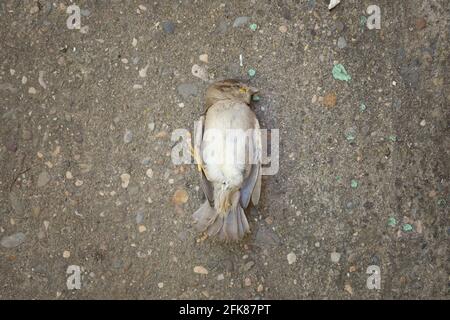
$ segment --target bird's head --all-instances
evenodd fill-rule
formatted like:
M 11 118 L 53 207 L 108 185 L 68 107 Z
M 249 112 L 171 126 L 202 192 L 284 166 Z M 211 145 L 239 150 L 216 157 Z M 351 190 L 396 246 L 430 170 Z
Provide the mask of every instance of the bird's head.
M 206 92 L 206 108 L 208 108 L 218 101 L 223 100 L 233 100 L 245 103 L 250 104 L 253 95 L 259 91 L 255 88 L 250 86 L 240 81 L 231 79 L 219 81 L 214 83 L 209 86 Z

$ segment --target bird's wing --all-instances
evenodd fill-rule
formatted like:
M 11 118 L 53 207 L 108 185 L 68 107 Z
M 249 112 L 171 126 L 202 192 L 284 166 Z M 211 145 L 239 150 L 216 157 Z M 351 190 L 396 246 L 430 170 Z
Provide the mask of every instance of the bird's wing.
M 213 203 L 214 197 L 213 187 L 206 177 L 203 167 L 203 162 L 202 157 L 201 146 L 203 138 L 204 128 L 205 117 L 201 116 L 194 129 L 194 156 L 198 166 L 201 179 L 201 186 L 205 195 L 210 203 Z
M 243 208 L 247 208 L 251 199 L 254 205 L 258 204 L 260 196 L 261 184 L 261 162 L 262 152 L 261 135 L 260 130 L 259 123 L 256 117 L 254 117 L 254 129 L 251 136 L 249 138 L 249 148 L 251 148 L 251 162 L 250 173 L 244 181 L 240 191 L 241 193 L 240 201 Z

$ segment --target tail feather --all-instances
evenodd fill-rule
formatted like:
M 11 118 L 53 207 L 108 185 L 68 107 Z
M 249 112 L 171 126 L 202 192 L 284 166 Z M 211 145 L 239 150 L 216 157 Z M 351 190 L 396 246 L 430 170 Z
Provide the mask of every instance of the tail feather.
M 239 202 L 236 206 L 230 208 L 228 212 L 224 214 L 218 214 L 215 209 L 211 207 L 207 200 L 193 215 L 195 229 L 200 232 L 205 232 L 210 236 L 216 236 L 221 240 L 229 241 L 228 240 L 236 241 L 242 239 L 246 234 L 250 232 L 250 228 L 244 211 Z

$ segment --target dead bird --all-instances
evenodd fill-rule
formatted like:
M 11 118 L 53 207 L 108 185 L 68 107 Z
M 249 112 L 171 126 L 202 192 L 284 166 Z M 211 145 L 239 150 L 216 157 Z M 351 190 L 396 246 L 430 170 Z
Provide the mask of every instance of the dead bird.
M 205 98 L 206 112 L 198 121 L 194 135 L 194 153 L 200 173 L 201 185 L 207 199 L 199 209 L 193 214 L 194 226 L 199 232 L 205 232 L 210 236 L 216 236 L 222 240 L 241 240 L 250 230 L 249 224 L 244 211 L 250 204 L 257 205 L 260 197 L 261 183 L 261 138 L 258 119 L 250 106 L 251 98 L 258 90 L 238 80 L 224 80 L 211 84 L 207 89 Z

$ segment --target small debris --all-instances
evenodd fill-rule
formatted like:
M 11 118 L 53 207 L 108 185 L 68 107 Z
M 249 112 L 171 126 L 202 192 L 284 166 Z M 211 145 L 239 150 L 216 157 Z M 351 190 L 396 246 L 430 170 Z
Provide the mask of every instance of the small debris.
M 424 20 L 426 19 L 422 17 L 417 19 L 415 25 L 416 23 L 416 28 L 417 30 L 421 30 L 425 28 L 426 28 L 427 24 L 426 20 Z
M 358 186 L 358 181 L 353 179 L 351 181 L 351 188 L 356 189 Z
M 223 274 L 219 274 L 217 277 L 218 282 L 219 281 L 223 281 L 224 279 L 224 275 Z
M 157 284 L 158 288 L 162 289 L 164 287 L 164 283 L 162 282 L 160 282 Z
M 256 31 L 258 27 L 257 24 L 253 23 L 251 24 L 249 25 L 251 26 L 249 26 L 252 31 Z
M 339 49 L 342 49 L 346 48 L 347 44 L 347 43 L 344 37 L 343 38 L 342 36 L 338 38 L 337 45 Z
M 50 176 L 47 171 L 44 171 L 40 173 L 38 177 L 37 184 L 38 187 L 42 187 L 46 185 L 51 180 Z
M 332 72 L 332 74 L 335 79 L 343 81 L 347 81 L 351 80 L 351 77 L 347 72 L 345 68 L 342 64 L 337 64 L 333 67 Z
M 330 0 L 330 2 L 328 8 L 330 10 L 331 10 L 337 6 L 340 2 L 340 0 Z
M 426 124 L 426 120 L 424 119 L 420 122 L 420 126 L 424 127 Z
M 283 25 L 282 24 L 279 28 L 279 31 L 282 33 L 286 33 L 288 29 L 287 26 Z
M 28 90 L 29 95 L 30 94 L 34 94 L 33 95 L 37 93 L 37 91 L 34 87 L 30 87 Z
M 149 178 L 153 178 L 153 171 L 150 167 L 146 172 L 146 176 Z
M 323 102 L 326 107 L 330 108 L 335 106 L 337 101 L 337 98 L 335 94 L 333 93 L 328 93 L 324 98 Z
M 390 135 L 389 137 L 389 141 L 393 142 L 397 142 L 398 139 L 396 135 Z
M 191 72 L 195 77 L 199 78 L 204 81 L 208 81 L 208 73 L 205 68 L 202 67 L 196 64 L 195 63 L 192 67 Z
M 148 229 L 143 225 L 139 225 L 138 229 L 139 233 L 142 233 L 146 231 Z
M 345 137 L 347 141 L 351 143 L 352 142 L 356 139 L 356 134 L 355 129 L 351 128 L 349 129 L 345 132 Z
M 206 275 L 208 274 L 208 270 L 205 267 L 201 266 L 195 266 L 193 270 L 195 274 L 196 273 L 199 274 Z
M 205 63 L 208 63 L 208 54 L 202 54 L 199 56 L 199 60 Z
M 345 284 L 344 289 L 344 290 L 350 294 L 351 295 L 353 295 L 353 290 L 350 284 Z
M 247 287 L 251 286 L 251 279 L 249 278 L 245 278 L 244 281 L 244 285 Z
M 73 179 L 73 174 L 69 171 L 67 171 L 66 174 L 66 178 L 69 180 Z
M 252 69 L 250 69 L 248 70 L 248 74 L 250 77 L 254 77 L 256 74 L 256 70 Z
M 39 71 L 39 75 L 38 80 L 39 83 L 42 88 L 47 89 L 47 86 L 43 78 L 45 74 L 45 72 L 43 71 Z
M 336 252 L 332 252 L 330 256 L 331 256 L 331 261 L 334 263 L 338 263 L 340 259 L 341 255 L 340 253 Z
M 121 184 L 122 188 L 127 188 L 129 184 L 131 176 L 129 174 L 125 173 L 120 176 L 122 182 Z
M 136 47 L 138 42 L 136 38 L 133 38 L 132 42 L 132 46 L 135 47 Z
M 127 144 L 131 142 L 133 137 L 133 134 L 131 130 L 127 129 L 126 129 L 123 139 L 125 144 Z
M 68 259 L 69 258 L 71 254 L 70 251 L 65 250 L 63 253 L 63 258 Z
M 7 236 L 3 237 L 0 242 L 1 246 L 5 248 L 10 249 L 18 246 L 24 242 L 26 237 L 24 233 L 20 232 L 9 236 Z
M 187 192 L 185 190 L 181 189 L 180 189 L 176 191 L 172 199 L 172 200 L 174 204 L 179 205 L 183 204 L 187 202 L 189 197 Z
M 256 95 L 253 95 L 252 98 L 253 101 L 256 102 L 260 101 L 261 97 L 260 99 L 260 96 Z
M 394 217 L 390 217 L 388 220 L 388 226 L 393 227 L 395 227 L 397 225 L 397 221 Z
M 78 180 L 78 178 L 75 183 L 75 186 L 79 187 L 82 186 L 84 182 L 82 180 Z
M 175 25 L 170 21 L 166 21 L 162 23 L 162 27 L 164 32 L 168 34 L 173 34 L 175 31 Z
M 235 27 L 239 27 L 243 25 L 246 25 L 248 22 L 250 18 L 246 16 L 240 16 L 242 17 L 237 17 L 234 21 L 232 26 Z
M 296 254 L 292 252 L 287 255 L 288 264 L 290 265 L 295 263 L 297 259 L 296 255 L 294 255 Z
M 367 108 L 365 104 L 363 103 L 361 103 L 359 108 L 361 112 L 364 112 Z
M 413 230 L 413 228 L 411 224 L 407 223 L 405 224 L 403 224 L 402 229 L 405 232 L 409 232 Z
M 143 78 L 147 77 L 147 71 L 149 67 L 149 64 L 147 64 L 143 69 L 139 70 L 139 75 L 142 79 Z
M 257 288 L 257 292 L 261 293 L 262 291 L 263 293 L 264 288 L 262 284 L 259 284 Z

